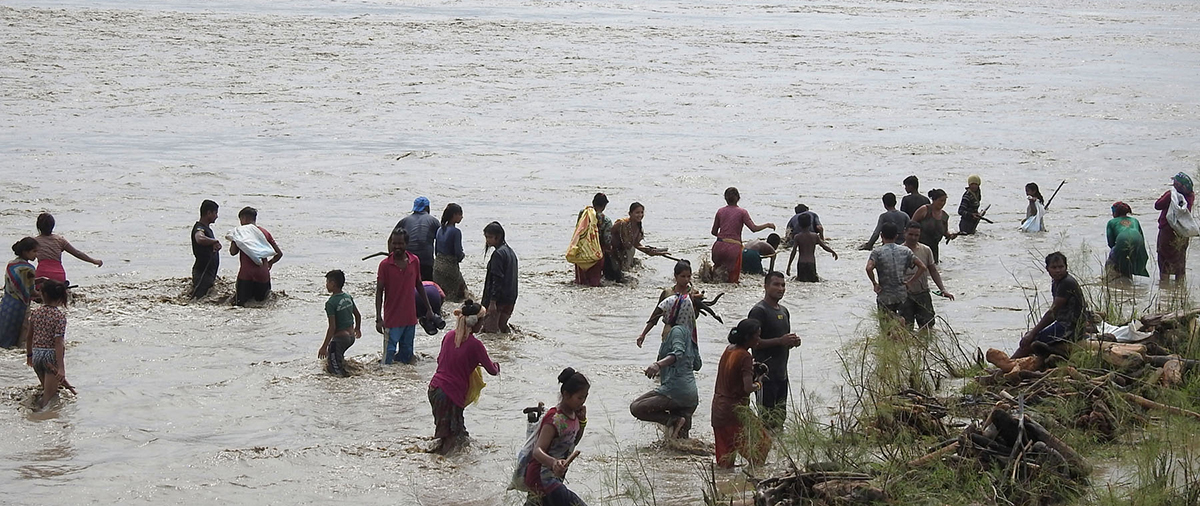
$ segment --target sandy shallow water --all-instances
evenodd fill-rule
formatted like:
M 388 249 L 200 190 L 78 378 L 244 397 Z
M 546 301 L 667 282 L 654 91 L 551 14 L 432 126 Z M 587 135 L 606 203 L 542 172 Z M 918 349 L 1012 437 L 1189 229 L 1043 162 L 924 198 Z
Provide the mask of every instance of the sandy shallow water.
M 641 451 L 659 504 L 695 504 L 699 499 L 698 457 L 658 449 L 658 431 L 629 417 L 627 403 L 654 385 L 640 373 L 655 351 L 632 345 L 661 287 L 670 284 L 670 261 L 649 259 L 630 284 L 578 289 L 562 256 L 577 212 L 597 190 L 608 193 L 615 218 L 634 200 L 647 205 L 647 241 L 698 261 L 712 245 L 708 230 L 725 186 L 738 186 L 754 219 L 784 225 L 798 201 L 818 211 L 840 260 L 819 256 L 822 284 L 791 284 L 784 300 L 804 341 L 790 362 L 791 387 L 829 399 L 840 384 L 837 351 L 856 335 L 873 302 L 859 246 L 882 210 L 877 199 L 911 173 L 949 193 L 953 214 L 968 174 L 979 173 L 994 225 L 942 247 L 944 278 L 959 300 L 936 305 L 967 345 L 1009 347 L 1028 326 L 1025 295 L 1050 290 L 1039 260 L 1049 251 L 1066 250 L 1080 279 L 1094 280 L 1105 252 L 1104 227 L 1112 201 L 1130 202 L 1153 244 L 1157 216 L 1150 207 L 1174 172 L 1198 170 L 1200 7 L 1188 2 L 703 2 L 490 2 L 486 1 L 276 2 L 60 2 L 19 0 L 0 4 L 0 154 L 0 227 L 10 242 L 32 233 L 37 213 L 51 211 L 72 244 L 106 262 L 102 268 L 65 260 L 80 298 L 69 310 L 67 371 L 80 393 L 50 413 L 31 414 L 24 404 L 37 381 L 19 351 L 0 352 L 0 483 L 10 503 L 312 504 L 346 500 L 398 504 L 517 504 L 521 497 L 502 490 L 525 429 L 520 407 L 556 400 L 555 375 L 570 364 L 591 378 L 590 426 L 569 484 L 591 504 L 626 504 L 622 459 Z M 323 375 L 315 355 L 325 328 L 323 272 L 339 267 L 369 323 L 375 262 L 358 259 L 383 248 L 387 232 L 419 194 L 430 197 L 436 214 L 451 200 L 464 206 L 465 276 L 476 292 L 483 287 L 483 225 L 499 219 L 521 261 L 521 297 L 513 320 L 523 332 L 484 340 L 502 370 L 465 415 L 475 443 L 467 453 L 446 459 L 421 453 L 433 429 L 425 392 L 441 337 L 419 336 L 417 366 L 379 367 L 380 339 L 371 328 L 351 350 L 363 373 L 345 381 Z M 222 204 L 218 234 L 233 227 L 239 207 L 253 205 L 286 254 L 272 275 L 279 297 L 264 308 L 235 308 L 180 299 L 192 261 L 186 235 L 205 197 Z M 704 362 L 694 435 L 711 444 L 708 404 L 727 327 L 705 318 L 699 329 Z M 1023 235 L 1014 230 L 1024 211 L 1023 184 L 1036 180 L 1047 196 L 1065 178 L 1068 182 L 1050 209 L 1047 234 Z M 762 296 L 753 278 L 739 286 L 701 286 L 726 295 L 718 309 L 732 324 Z M 1144 305 L 1159 292 L 1144 278 L 1127 295 Z M 233 279 L 235 259 L 224 255 L 221 275 Z

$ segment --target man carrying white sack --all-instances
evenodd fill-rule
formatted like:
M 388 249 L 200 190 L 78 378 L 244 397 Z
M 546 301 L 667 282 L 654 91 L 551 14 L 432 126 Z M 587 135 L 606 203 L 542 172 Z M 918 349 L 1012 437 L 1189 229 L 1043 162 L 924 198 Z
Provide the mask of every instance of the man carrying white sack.
M 241 226 L 230 231 L 226 238 L 231 240 L 230 255 L 239 255 L 240 269 L 237 277 L 235 305 L 243 305 L 252 298 L 257 301 L 265 301 L 271 292 L 270 273 L 271 267 L 281 259 L 283 254 L 270 233 L 256 224 L 257 210 L 251 207 L 244 207 L 238 215 Z M 266 258 L 273 252 L 273 256 Z

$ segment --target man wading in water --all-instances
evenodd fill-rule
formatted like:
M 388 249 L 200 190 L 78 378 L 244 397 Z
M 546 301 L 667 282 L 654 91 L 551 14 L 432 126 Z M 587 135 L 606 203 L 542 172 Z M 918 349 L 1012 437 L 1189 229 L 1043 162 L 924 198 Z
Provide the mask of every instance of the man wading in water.
M 790 349 L 800 345 L 801 339 L 790 330 L 790 313 L 780 302 L 786 291 L 785 275 L 777 271 L 772 271 L 766 275 L 764 282 L 764 298 L 749 311 L 748 319 L 757 321 L 761 329 L 760 341 L 751 349 L 754 359 L 767 365 L 768 369 L 767 375 L 762 381 L 762 387 L 757 393 L 757 399 L 763 418 L 764 425 L 771 430 L 778 430 L 782 427 L 786 417 L 786 407 L 789 385 L 787 368 Z
M 219 254 L 222 249 L 222 243 L 216 239 L 210 226 L 217 220 L 219 207 L 217 203 L 211 200 L 204 200 L 200 207 L 200 218 L 193 227 L 191 241 L 193 253 L 195 260 L 192 272 L 192 298 L 200 298 L 205 296 L 215 283 L 219 265 Z

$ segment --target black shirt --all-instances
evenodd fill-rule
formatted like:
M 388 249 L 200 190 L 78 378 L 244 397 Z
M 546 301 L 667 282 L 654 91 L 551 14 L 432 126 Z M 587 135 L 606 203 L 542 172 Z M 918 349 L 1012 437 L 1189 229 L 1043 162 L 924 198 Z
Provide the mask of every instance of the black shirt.
M 772 308 L 764 301 L 759 301 L 750 311 L 748 317 L 759 322 L 761 326 L 760 338 L 764 340 L 778 338 L 790 333 L 790 315 L 786 307 L 780 305 L 778 309 Z M 771 381 L 784 381 L 788 380 L 787 365 L 790 347 L 785 346 L 775 346 L 761 349 L 755 348 L 751 350 L 755 360 L 766 364 L 769 368 L 768 376 Z
M 203 232 L 203 235 L 211 239 L 215 239 L 215 235 L 209 225 L 197 221 L 191 230 L 190 238 L 194 256 L 197 261 L 210 261 L 214 267 L 219 263 L 219 252 L 215 251 L 211 245 L 203 245 L 198 243 L 195 236 L 197 232 Z
M 1084 316 L 1085 304 L 1083 294 L 1080 286 L 1073 276 L 1067 274 L 1063 279 L 1052 283 L 1052 296 L 1056 298 L 1061 297 L 1066 298 L 1066 303 L 1058 308 L 1054 313 L 1055 321 L 1061 325 L 1069 337 L 1079 335 L 1079 326 L 1086 323 Z
M 920 207 L 931 203 L 931 201 L 925 196 L 918 194 L 908 194 L 902 198 L 900 209 L 911 217 Z M 903 234 L 904 230 L 898 231 Z
M 493 302 L 499 305 L 508 305 L 515 304 L 518 294 L 518 261 L 514 251 L 505 243 L 497 247 L 489 260 L 485 277 L 485 284 L 481 302 L 485 307 Z

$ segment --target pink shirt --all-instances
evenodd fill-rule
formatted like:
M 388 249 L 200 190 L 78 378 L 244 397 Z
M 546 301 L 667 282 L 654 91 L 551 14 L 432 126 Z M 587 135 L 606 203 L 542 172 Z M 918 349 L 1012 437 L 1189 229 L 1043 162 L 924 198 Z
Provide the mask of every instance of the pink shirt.
M 383 319 L 385 328 L 395 328 L 416 325 L 418 321 L 415 303 L 416 287 L 420 279 L 420 266 L 419 259 L 410 252 L 406 252 L 408 263 L 405 269 L 401 269 L 393 260 L 390 255 L 380 262 L 378 269 L 377 280 L 384 292 Z
M 499 374 L 499 366 L 491 360 L 483 344 L 473 334 L 467 337 L 459 347 L 455 348 L 456 330 L 452 330 L 445 335 L 438 358 L 438 368 L 430 383 L 430 387 L 441 389 L 450 400 L 460 407 L 465 407 L 465 399 L 469 384 L 469 378 L 476 367 L 481 366 L 492 376 Z
M 752 222 L 748 212 L 744 209 L 734 205 L 728 205 L 716 211 L 716 219 L 719 226 L 717 235 L 718 239 L 732 239 L 740 242 L 742 237 L 741 233 L 744 226 L 749 227 Z

